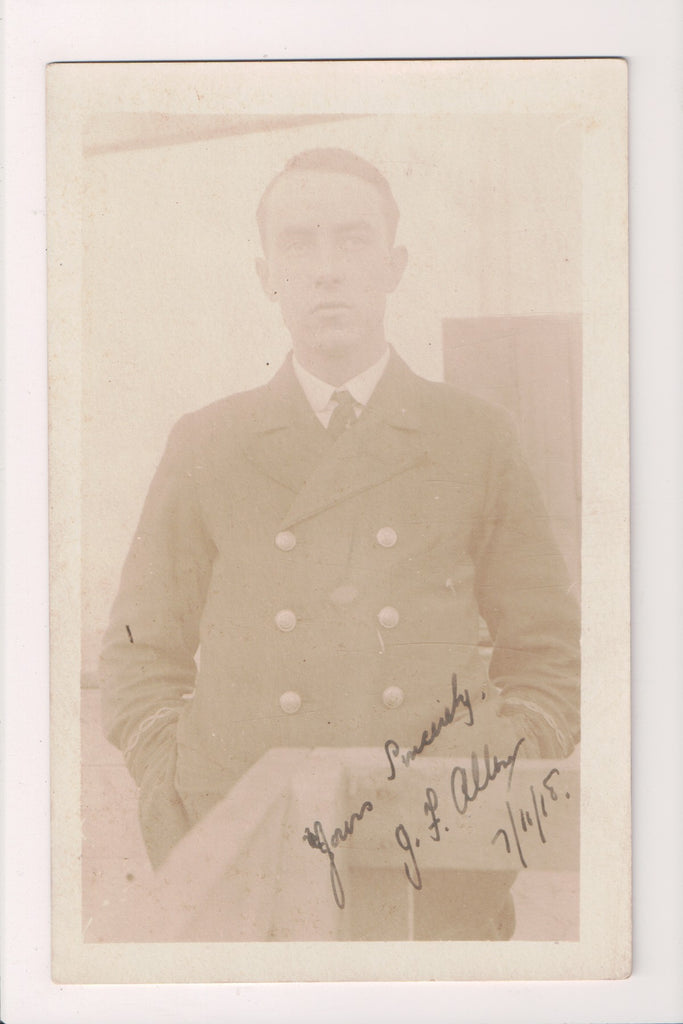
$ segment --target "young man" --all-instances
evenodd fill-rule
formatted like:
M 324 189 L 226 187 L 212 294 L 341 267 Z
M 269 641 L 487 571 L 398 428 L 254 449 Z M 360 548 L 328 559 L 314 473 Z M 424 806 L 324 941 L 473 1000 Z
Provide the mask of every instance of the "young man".
M 417 378 L 390 347 L 384 332 L 385 305 L 406 267 L 406 251 L 395 243 L 398 211 L 386 179 L 366 161 L 346 151 L 326 149 L 301 153 L 268 185 L 257 214 L 264 251 L 256 269 L 267 297 L 280 306 L 294 349 L 270 383 L 184 417 L 174 429 L 150 491 L 122 577 L 101 659 L 106 733 L 122 750 L 140 789 L 141 823 L 153 863 L 157 864 L 270 748 L 376 748 L 399 757 L 452 702 L 469 703 L 466 747 L 445 727 L 426 753 L 444 755 L 484 750 L 543 757 L 568 755 L 578 737 L 578 613 L 539 498 L 505 414 L 449 386 Z M 514 874 L 446 872 L 414 897 L 416 938 L 509 938 L 513 925 L 509 888 Z M 376 872 L 360 872 L 351 899 L 376 906 L 354 938 L 401 938 L 382 917 L 382 885 Z M 478 651 L 480 616 L 486 621 L 494 645 L 489 669 Z M 408 884 L 400 869 L 391 885 Z

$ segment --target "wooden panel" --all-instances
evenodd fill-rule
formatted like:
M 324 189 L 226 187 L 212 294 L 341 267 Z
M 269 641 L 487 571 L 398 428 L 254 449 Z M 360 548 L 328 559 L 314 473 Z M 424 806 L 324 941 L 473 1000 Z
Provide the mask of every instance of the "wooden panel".
M 580 583 L 581 457 L 581 321 L 578 315 L 506 316 L 443 320 L 445 379 L 465 390 L 506 408 L 516 421 L 524 451 L 545 501 L 557 539 L 574 583 Z

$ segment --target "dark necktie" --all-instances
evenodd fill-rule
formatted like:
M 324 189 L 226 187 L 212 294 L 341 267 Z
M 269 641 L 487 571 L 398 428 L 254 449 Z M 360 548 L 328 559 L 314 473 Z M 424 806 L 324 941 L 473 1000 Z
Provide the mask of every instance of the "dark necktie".
M 356 420 L 354 408 L 354 401 L 350 393 L 345 390 L 337 390 L 333 392 L 332 397 L 337 403 L 333 411 L 327 428 L 327 432 L 330 440 L 334 440 L 340 436 L 346 429 L 354 424 Z

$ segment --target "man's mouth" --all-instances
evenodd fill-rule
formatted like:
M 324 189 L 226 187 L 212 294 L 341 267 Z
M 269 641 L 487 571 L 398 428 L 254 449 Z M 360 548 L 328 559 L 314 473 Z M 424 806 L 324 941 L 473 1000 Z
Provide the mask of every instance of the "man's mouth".
M 350 309 L 349 305 L 345 303 L 337 301 L 330 301 L 317 304 L 313 307 L 313 312 L 342 312 Z

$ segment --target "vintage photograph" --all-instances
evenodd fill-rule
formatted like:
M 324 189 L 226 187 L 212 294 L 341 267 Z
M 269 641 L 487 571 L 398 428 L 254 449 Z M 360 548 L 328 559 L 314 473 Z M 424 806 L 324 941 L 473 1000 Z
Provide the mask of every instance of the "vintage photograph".
M 61 222 L 79 226 L 69 244 L 80 297 L 78 338 L 58 336 L 54 386 L 70 355 L 78 361 L 79 515 L 80 674 L 66 687 L 79 708 L 79 896 L 68 905 L 83 948 L 131 944 L 265 944 L 467 943 L 475 951 L 548 943 L 579 947 L 582 934 L 582 639 L 595 620 L 585 618 L 584 575 L 594 588 L 597 574 L 582 548 L 585 452 L 597 428 L 585 409 L 586 321 L 586 140 L 591 120 L 579 106 L 583 68 L 521 61 L 494 72 L 482 96 L 481 69 L 455 62 L 50 67 L 53 137 L 69 117 L 68 98 L 86 83 L 92 93 L 70 125 L 71 149 L 53 160 L 55 177 L 71 162 L 79 184 Z

